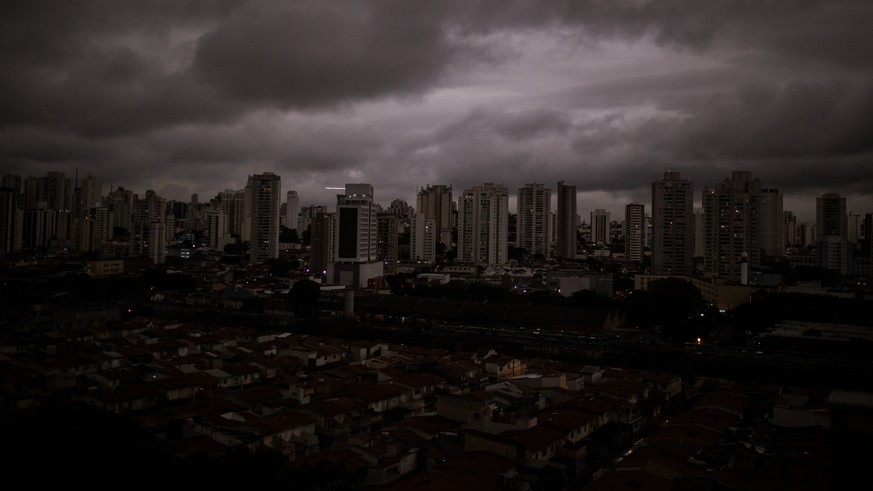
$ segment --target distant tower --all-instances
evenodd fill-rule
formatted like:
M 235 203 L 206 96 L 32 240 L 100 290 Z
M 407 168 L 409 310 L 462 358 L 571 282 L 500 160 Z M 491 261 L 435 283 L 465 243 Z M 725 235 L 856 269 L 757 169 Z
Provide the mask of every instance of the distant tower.
M 652 270 L 653 274 L 689 275 L 693 273 L 694 224 L 693 219 L 693 182 L 681 178 L 680 172 L 665 172 L 663 179 L 652 183 L 652 222 L 653 232 L 652 255 Z
M 412 215 L 410 235 L 411 246 L 410 254 L 413 259 L 430 263 L 436 261 L 437 249 L 437 244 L 442 243 L 446 252 L 453 248 L 452 197 L 452 186 L 440 185 L 430 185 L 425 188 L 420 189 L 417 195 L 417 206 Z M 403 206 L 395 200 L 391 207 L 401 214 L 403 213 Z
M 335 246 L 336 224 L 335 214 L 324 211 L 323 207 L 310 207 L 310 209 L 321 208 L 316 211 L 315 216 L 311 218 L 310 223 L 306 228 L 310 228 L 310 272 L 319 277 L 323 276 L 326 272 L 329 264 L 333 262 L 335 258 L 334 254 Z
M 715 186 L 709 186 L 704 189 L 702 200 L 705 217 L 705 244 L 704 267 L 706 272 L 736 282 L 741 281 L 743 265 L 760 265 L 762 248 L 760 219 L 761 199 L 761 187 L 760 180 L 751 176 L 751 171 L 733 171 L 732 177 Z
M 555 251 L 554 255 L 558 258 L 569 259 L 576 259 L 577 227 L 576 186 L 560 180 L 557 184 L 556 236 Z
M 611 242 L 610 229 L 610 214 L 603 209 L 596 209 L 590 213 L 591 237 L 592 242 L 598 245 L 606 245 Z
M 345 194 L 337 195 L 337 207 L 335 227 L 336 232 L 334 261 L 328 264 L 328 279 L 334 283 L 359 288 L 366 287 L 371 279 L 384 276 L 383 264 L 378 257 L 378 226 L 377 207 L 374 201 L 374 192 L 372 184 L 345 184 Z
M 517 218 L 516 222 L 517 246 L 525 250 L 528 255 L 541 254 L 545 257 L 549 257 L 551 250 L 551 191 L 542 184 L 534 183 L 529 183 L 518 189 L 517 200 Z
M 21 220 L 23 216 L 17 205 L 18 201 L 18 193 L 14 187 L 0 187 L 0 257 L 4 257 L 21 248 Z
M 289 190 L 286 195 L 285 220 L 284 225 L 286 228 L 296 230 L 298 225 L 298 217 L 300 210 L 299 197 L 297 191 Z
M 262 263 L 270 259 L 278 259 L 280 177 L 272 173 L 249 175 L 247 186 L 245 190 L 245 221 L 248 231 L 250 261 L 254 263 Z
M 797 222 L 797 218 L 792 211 L 783 211 L 784 219 L 784 243 L 786 247 L 794 247 L 800 244 L 798 223 Z
M 763 187 L 760 191 L 758 210 L 758 232 L 761 257 L 780 258 L 785 255 L 785 234 L 784 230 L 785 224 L 783 206 L 783 195 L 776 189 Z
M 503 184 L 485 183 L 466 190 L 458 199 L 458 257 L 460 261 L 491 265 L 501 265 L 507 263 L 508 243 L 508 190 Z
M 380 213 L 378 216 L 378 234 L 377 255 L 383 264 L 383 273 L 386 275 L 393 275 L 397 274 L 397 265 L 399 257 L 399 243 L 398 236 L 399 218 L 395 215 L 391 213 Z
M 625 206 L 625 261 L 636 263 L 642 262 L 643 258 L 643 251 L 645 244 L 645 231 L 646 225 L 644 204 L 639 203 L 630 203 Z
M 816 237 L 819 242 L 823 240 L 825 236 L 836 236 L 841 238 L 846 241 L 848 237 L 848 220 L 846 210 L 846 198 L 842 197 L 836 193 L 827 193 L 816 199 Z

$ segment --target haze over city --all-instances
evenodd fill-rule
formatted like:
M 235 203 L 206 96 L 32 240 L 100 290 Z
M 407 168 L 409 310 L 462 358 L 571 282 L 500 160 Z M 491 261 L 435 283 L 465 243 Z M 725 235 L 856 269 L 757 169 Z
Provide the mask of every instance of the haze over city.
M 0 49 L 5 73 L 0 85 L 0 165 L 4 174 L 43 175 L 49 171 L 98 176 L 104 184 L 186 201 L 194 192 L 206 199 L 225 189 L 240 189 L 250 174 L 272 171 L 282 177 L 282 190 L 299 190 L 302 204 L 333 204 L 336 192 L 325 188 L 357 182 L 372 182 L 380 204 L 399 198 L 414 204 L 416 189 L 431 184 L 451 184 L 458 192 L 481 182 L 502 181 L 513 194 L 523 183 L 569 181 L 577 185 L 580 214 L 603 207 L 617 216 L 628 202 L 651 203 L 651 183 L 670 169 L 693 181 L 697 200 L 703 187 L 727 179 L 734 170 L 751 171 L 765 186 L 778 188 L 800 220 L 815 220 L 815 197 L 831 191 L 845 196 L 850 212 L 873 212 L 873 168 L 870 164 L 873 128 L 873 4 L 858 1 L 692 2 L 516 2 L 467 0 L 435 2 L 100 1 L 4 2 L 0 9 Z

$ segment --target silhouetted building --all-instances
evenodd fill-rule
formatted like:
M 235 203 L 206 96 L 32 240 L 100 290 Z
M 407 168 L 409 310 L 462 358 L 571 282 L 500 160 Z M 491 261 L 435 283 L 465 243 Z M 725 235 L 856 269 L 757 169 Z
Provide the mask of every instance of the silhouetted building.
M 574 259 L 576 256 L 577 240 L 577 217 L 576 194 L 576 186 L 560 180 L 557 184 L 556 234 L 555 249 L 555 257 L 567 259 Z
M 541 254 L 545 257 L 549 257 L 551 250 L 551 191 L 542 184 L 530 183 L 518 189 L 517 199 L 516 246 L 522 248 L 530 255 Z
M 639 203 L 630 203 L 625 206 L 625 218 L 624 222 L 625 232 L 625 260 L 629 262 L 633 262 L 640 263 L 643 259 L 643 252 L 645 244 L 645 208 L 643 204 Z
M 693 182 L 681 178 L 680 172 L 665 172 L 663 179 L 652 183 L 652 223 L 653 231 L 652 254 L 652 274 L 689 275 L 693 273 L 694 232 L 693 211 Z
M 248 234 L 250 261 L 254 263 L 262 263 L 270 259 L 278 259 L 279 229 L 280 177 L 272 173 L 249 175 L 247 185 L 245 189 L 245 215 L 244 220 Z

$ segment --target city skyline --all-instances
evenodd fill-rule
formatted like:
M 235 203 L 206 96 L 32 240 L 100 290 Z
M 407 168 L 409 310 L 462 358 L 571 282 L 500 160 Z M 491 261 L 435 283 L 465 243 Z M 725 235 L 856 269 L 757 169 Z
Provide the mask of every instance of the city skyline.
M 6 75 L 0 86 L 0 172 L 35 177 L 54 171 L 100 178 L 107 193 L 119 185 L 143 195 L 149 189 L 168 199 L 187 201 L 193 193 L 207 199 L 224 190 L 242 188 L 248 175 L 272 172 L 281 177 L 284 189 L 299 190 L 301 206 L 333 203 L 335 192 L 326 188 L 365 181 L 376 185 L 381 205 L 398 198 L 414 204 L 419 188 L 446 184 L 458 192 L 484 182 L 501 182 L 510 190 L 510 209 L 515 209 L 515 191 L 528 183 L 543 183 L 554 192 L 558 180 L 575 184 L 580 216 L 600 207 L 618 218 L 630 202 L 648 203 L 651 182 L 671 170 L 693 182 L 696 207 L 704 187 L 719 184 L 735 171 L 747 171 L 784 196 L 784 207 L 803 221 L 815 221 L 816 198 L 832 191 L 846 198 L 847 210 L 860 215 L 873 211 L 873 140 L 873 43 L 869 42 L 873 8 L 868 2 L 559 2 L 555 3 L 470 1 L 411 6 L 404 2 L 113 2 L 77 1 L 51 3 L 6 1 L 0 9 L 0 46 Z

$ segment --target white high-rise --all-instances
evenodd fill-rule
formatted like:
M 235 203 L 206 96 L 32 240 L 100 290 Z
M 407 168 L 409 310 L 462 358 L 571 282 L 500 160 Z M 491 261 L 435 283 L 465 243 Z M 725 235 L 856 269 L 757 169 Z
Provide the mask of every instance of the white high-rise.
M 372 184 L 345 184 L 345 194 L 337 195 L 337 208 L 335 222 L 335 244 L 334 261 L 328 264 L 328 279 L 335 283 L 355 287 L 366 287 L 369 280 L 383 275 L 383 263 L 378 257 L 378 208 L 374 201 L 374 192 Z

